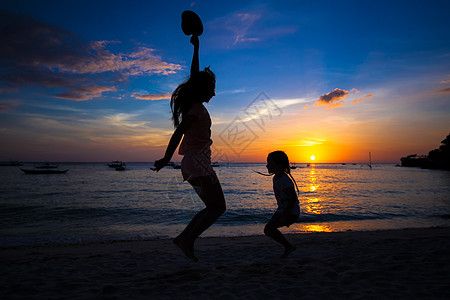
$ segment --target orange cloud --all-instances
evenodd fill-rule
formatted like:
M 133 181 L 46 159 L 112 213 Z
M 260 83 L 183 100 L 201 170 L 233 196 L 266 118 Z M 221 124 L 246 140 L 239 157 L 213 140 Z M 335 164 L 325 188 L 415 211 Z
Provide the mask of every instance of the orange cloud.
M 333 103 L 327 106 L 326 109 L 333 109 L 338 107 L 342 107 L 343 105 L 343 101 L 338 101 L 340 102 Z
M 450 88 L 445 88 L 447 89 L 443 89 L 438 92 L 442 93 L 450 93 Z
M 340 89 L 336 88 L 335 90 L 331 92 L 321 96 L 319 98 L 314 104 L 315 107 L 322 106 L 327 106 L 327 108 L 333 108 L 343 106 L 343 101 L 339 101 L 339 100 L 343 100 L 347 95 L 350 92 Z
M 131 96 L 137 99 L 142 100 L 157 100 L 170 99 L 171 97 L 171 93 L 155 94 L 151 94 L 143 95 L 135 93 L 134 92 Z
M 368 98 L 373 97 L 373 94 L 369 94 L 367 95 L 363 98 L 353 100 L 352 103 L 352 104 L 356 103 L 361 102 Z

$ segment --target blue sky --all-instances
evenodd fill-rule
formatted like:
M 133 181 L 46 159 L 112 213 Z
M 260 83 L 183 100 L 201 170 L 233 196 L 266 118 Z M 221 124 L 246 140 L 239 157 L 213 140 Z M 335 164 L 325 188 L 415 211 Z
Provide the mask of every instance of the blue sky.
M 0 131 L 4 142 L 0 148 L 0 160 L 51 161 L 107 161 L 115 159 L 130 161 L 153 161 L 162 155 L 173 128 L 170 121 L 169 94 L 188 76 L 193 47 L 180 28 L 181 12 L 188 9 L 199 13 L 206 29 L 200 39 L 200 67 L 211 66 L 217 77 L 216 97 L 207 106 L 212 117 L 214 148 L 224 161 L 264 161 L 268 152 L 278 149 L 286 150 L 293 161 L 302 161 L 314 154 L 319 162 L 364 161 L 369 150 L 378 162 L 396 162 L 402 156 L 415 153 L 424 154 L 437 147 L 450 131 L 450 41 L 448 37 L 450 3 L 445 1 L 103 1 L 1 1 L 0 86 Z M 230 136 L 230 129 L 245 130 L 241 144 Z

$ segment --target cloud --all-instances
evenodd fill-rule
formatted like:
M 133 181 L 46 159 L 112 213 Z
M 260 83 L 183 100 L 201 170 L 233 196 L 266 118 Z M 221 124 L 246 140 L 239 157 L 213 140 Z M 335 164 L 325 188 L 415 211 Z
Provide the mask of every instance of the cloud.
M 255 42 L 260 39 L 254 36 L 253 37 L 248 35 L 251 34 L 250 30 L 253 26 L 256 21 L 261 18 L 261 13 L 238 13 L 233 15 L 233 16 L 230 20 L 226 22 L 227 28 L 234 33 L 234 45 L 243 42 Z
M 373 94 L 369 94 L 367 95 L 363 98 L 353 100 L 352 103 L 352 104 L 364 101 L 365 99 L 373 97 Z
M 48 89 L 56 89 L 56 91 L 51 91 L 55 97 L 74 100 L 87 100 L 101 96 L 104 91 L 114 91 L 118 88 L 110 83 L 113 82 L 119 84 L 132 76 L 157 74 L 162 75 L 172 74 L 182 69 L 181 65 L 165 62 L 156 54 L 156 50 L 142 46 L 126 52 L 114 53 L 108 49 L 109 45 L 120 43 L 119 41 L 86 41 L 76 34 L 61 27 L 44 23 L 22 15 L 16 15 L 4 10 L 0 10 L 0 88 L 3 92 L 36 86 Z
M 142 100 L 157 100 L 170 99 L 171 97 L 171 93 L 153 94 L 148 94 L 144 95 L 136 93 L 133 93 L 131 96 L 137 99 Z
M 339 100 L 343 100 L 347 95 L 350 92 L 340 89 L 336 88 L 335 90 L 331 92 L 321 96 L 319 98 L 314 104 L 315 107 L 322 106 L 327 106 L 327 108 L 333 108 L 343 106 L 343 101 L 339 101 Z
M 78 87 L 77 89 L 73 89 L 67 92 L 59 93 L 54 95 L 54 97 L 62 99 L 72 100 L 79 101 L 87 100 L 102 96 L 103 92 L 114 91 L 118 90 L 114 87 L 98 86 L 93 85 L 95 86 Z
M 246 44 L 260 42 L 272 38 L 294 33 L 298 30 L 297 26 L 279 24 L 284 20 L 273 20 L 274 17 L 269 12 L 258 9 L 259 10 L 241 11 L 235 12 L 216 19 L 207 24 L 208 28 L 213 31 L 215 36 L 220 40 L 226 40 L 227 47 L 229 47 L 231 43 L 233 47 L 239 44 Z M 273 25 L 276 21 L 277 25 Z
M 442 93 L 450 93 L 450 88 L 445 88 L 447 89 L 443 89 L 438 92 Z
M 9 111 L 11 107 L 14 107 L 19 105 L 16 103 L 0 103 L 0 111 Z
M 303 147 L 307 147 L 319 145 L 320 145 L 327 141 L 325 139 L 311 138 L 306 138 L 299 141 L 298 142 L 295 146 Z
M 267 97 L 264 93 L 261 93 L 254 102 L 245 109 L 245 116 L 240 119 L 244 122 L 247 122 L 253 120 L 271 119 L 280 116 L 284 113 L 284 109 L 290 106 L 300 104 L 306 103 L 311 100 L 304 98 L 276 99 L 271 99 Z

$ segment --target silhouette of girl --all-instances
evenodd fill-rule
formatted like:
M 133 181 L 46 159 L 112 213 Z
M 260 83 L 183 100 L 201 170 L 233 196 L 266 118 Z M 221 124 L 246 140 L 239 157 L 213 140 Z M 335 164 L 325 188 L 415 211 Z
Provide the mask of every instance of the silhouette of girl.
M 291 225 L 298 219 L 300 211 L 298 198 L 293 184 L 298 189 L 297 185 L 290 172 L 290 166 L 288 156 L 282 151 L 275 151 L 270 153 L 267 158 L 267 168 L 269 173 L 274 175 L 273 180 L 273 187 L 278 206 L 276 211 L 270 220 L 266 225 L 264 229 L 264 233 L 271 238 L 285 247 L 284 253 L 280 257 L 285 258 L 297 248 L 290 244 L 278 229 L 279 228 L 285 226 L 289 227 Z
M 175 130 L 169 142 L 164 157 L 154 163 L 154 170 L 158 171 L 169 163 L 182 138 L 183 138 L 178 153 L 183 156 L 181 167 L 183 179 L 189 182 L 204 203 L 206 207 L 195 215 L 184 231 L 175 238 L 173 242 L 181 249 L 188 258 L 198 261 L 194 254 L 194 241 L 219 218 L 227 210 L 221 185 L 211 165 L 211 120 L 208 112 L 203 103 L 208 103 L 215 94 L 215 75 L 208 67 L 199 72 L 199 41 L 197 36 L 193 35 L 190 40 L 194 47 L 194 52 L 191 67 L 191 73 L 189 79 L 177 87 L 173 93 L 171 99 L 172 118 Z

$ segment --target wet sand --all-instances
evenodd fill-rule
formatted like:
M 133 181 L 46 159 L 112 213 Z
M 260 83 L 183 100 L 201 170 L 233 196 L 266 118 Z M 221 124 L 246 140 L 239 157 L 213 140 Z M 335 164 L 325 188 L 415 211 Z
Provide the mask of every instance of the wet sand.
M 282 299 L 450 299 L 450 228 L 429 228 L 425 229 L 392 230 L 365 232 L 314 233 L 287 235 L 288 239 L 298 247 L 287 259 L 279 259 L 283 251 L 282 247 L 264 236 L 214 238 L 200 238 L 196 243 L 196 256 L 201 260 L 196 263 L 191 261 L 169 240 L 128 241 L 71 245 L 9 248 L 0 250 L 0 299 Z

